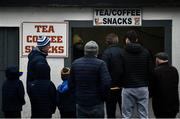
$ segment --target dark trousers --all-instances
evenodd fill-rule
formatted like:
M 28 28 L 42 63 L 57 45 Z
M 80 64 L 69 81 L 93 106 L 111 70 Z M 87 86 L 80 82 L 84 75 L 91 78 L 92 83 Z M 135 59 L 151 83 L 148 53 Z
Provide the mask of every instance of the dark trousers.
M 104 118 L 104 103 L 101 104 L 93 106 L 81 106 L 77 104 L 76 107 L 77 115 L 76 113 L 78 119 L 79 118 Z
M 61 118 L 76 118 L 76 112 L 74 111 L 67 111 L 69 112 L 65 111 L 60 111 Z
M 154 113 L 156 118 L 176 118 L 177 113 L 175 112 L 171 112 L 159 113 L 160 112 L 156 113 L 158 112 Z
M 119 107 L 121 111 L 121 99 L 122 101 L 121 96 L 121 91 L 123 90 L 119 89 L 115 89 L 117 90 L 110 90 L 108 94 L 108 97 L 106 99 L 106 103 L 107 117 L 110 118 L 115 118 L 116 112 L 116 106 L 118 102 L 119 106 Z
M 52 114 L 44 113 L 32 112 L 31 118 L 51 118 L 52 116 Z
M 4 112 L 5 119 L 6 118 L 21 118 L 21 111 L 17 111 L 13 112 L 15 111 L 11 111 L 9 112 Z

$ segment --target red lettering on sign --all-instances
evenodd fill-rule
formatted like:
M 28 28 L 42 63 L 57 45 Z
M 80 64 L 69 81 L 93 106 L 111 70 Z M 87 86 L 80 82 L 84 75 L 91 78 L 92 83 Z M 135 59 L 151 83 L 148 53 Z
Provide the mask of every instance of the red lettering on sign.
M 53 25 L 35 25 L 36 31 L 37 32 L 41 32 L 50 33 L 54 33 L 55 32 L 54 29 Z

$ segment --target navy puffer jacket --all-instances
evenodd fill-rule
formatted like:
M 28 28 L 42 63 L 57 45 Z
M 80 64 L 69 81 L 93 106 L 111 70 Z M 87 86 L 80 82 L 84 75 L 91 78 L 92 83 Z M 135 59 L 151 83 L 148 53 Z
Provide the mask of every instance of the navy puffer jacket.
M 110 86 L 110 84 L 111 78 L 106 65 L 105 62 L 94 57 L 91 57 L 85 56 L 83 57 L 78 59 L 73 62 L 71 69 L 71 77 L 69 81 L 69 88 L 73 91 L 75 91 L 76 97 L 76 103 L 82 106 L 92 106 L 97 105 L 103 103 L 104 100 L 103 99 L 107 92 Z

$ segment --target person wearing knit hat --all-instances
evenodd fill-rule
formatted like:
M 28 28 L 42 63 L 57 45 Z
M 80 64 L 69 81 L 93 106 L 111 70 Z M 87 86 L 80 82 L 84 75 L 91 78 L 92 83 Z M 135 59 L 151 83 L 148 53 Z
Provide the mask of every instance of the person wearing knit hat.
M 50 44 L 50 39 L 49 38 L 45 36 L 41 36 L 37 41 L 37 46 L 39 49 L 41 51 L 47 54 L 48 52 L 48 51 Z
M 68 83 L 70 76 L 70 69 L 71 68 L 66 67 L 62 68 L 61 73 L 61 79 L 64 81 L 58 86 L 57 91 L 57 105 L 60 112 L 61 118 L 76 118 L 76 112 L 75 99 L 74 95 L 72 91 L 69 91 Z
M 152 83 L 152 105 L 154 114 L 156 118 L 176 118 L 176 116 L 179 111 L 179 94 L 178 90 L 179 76 L 177 69 L 175 67 L 168 63 L 168 54 L 164 52 L 160 52 L 155 55 L 156 59 L 156 67 L 154 70 L 154 77 Z
M 88 42 L 87 42 L 84 48 L 84 52 L 85 56 L 93 56 L 97 57 L 99 49 L 99 48 L 98 44 L 94 41 L 90 41 Z
M 32 81 L 35 80 L 36 75 L 35 68 L 36 70 L 36 65 L 40 63 L 42 63 L 46 65 L 50 68 L 46 58 L 47 57 L 50 44 L 50 38 L 49 38 L 45 36 L 41 36 L 37 41 L 37 46 L 33 48 L 31 52 L 29 53 L 28 58 L 27 76 L 27 84 L 26 89 L 27 87 L 27 92 L 29 92 L 29 87 Z M 50 81 L 50 74 L 48 74 L 48 78 Z
M 75 92 L 76 102 L 76 113 L 77 118 L 103 118 L 104 116 L 104 101 L 106 97 L 107 92 L 109 88 L 110 84 L 111 77 L 110 76 L 106 65 L 104 61 L 97 58 L 99 48 L 97 43 L 94 41 L 90 41 L 85 44 L 84 49 L 84 57 L 79 58 L 73 61 L 71 68 L 71 73 L 68 84 L 69 90 Z

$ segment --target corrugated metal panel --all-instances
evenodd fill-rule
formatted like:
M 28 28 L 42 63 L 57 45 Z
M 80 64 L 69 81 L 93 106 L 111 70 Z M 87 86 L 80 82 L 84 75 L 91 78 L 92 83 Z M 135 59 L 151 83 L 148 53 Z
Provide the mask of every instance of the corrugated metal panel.
M 5 79 L 5 71 L 6 67 L 12 65 L 17 65 L 18 67 L 19 63 L 19 28 L 10 28 L 0 27 L 0 95 L 1 95 L 2 84 Z M 3 117 L 3 114 L 1 110 L 0 111 L 0 118 Z M 0 108 L 2 103 L 1 96 L 0 97 Z
M 140 7 L 161 6 L 165 7 L 168 6 L 180 6 L 180 1 L 178 0 L 0 0 L 0 6 L 74 6 L 91 7 Z

